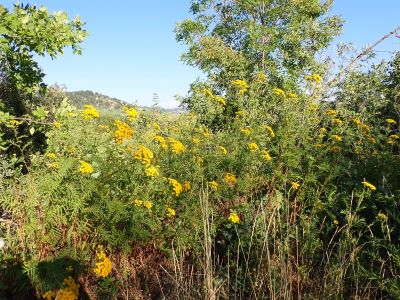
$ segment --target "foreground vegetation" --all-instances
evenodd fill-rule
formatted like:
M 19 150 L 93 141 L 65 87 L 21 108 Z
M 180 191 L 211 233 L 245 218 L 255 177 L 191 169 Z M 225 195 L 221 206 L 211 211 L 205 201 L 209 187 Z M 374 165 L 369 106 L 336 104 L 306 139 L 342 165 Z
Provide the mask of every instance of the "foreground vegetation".
M 3 69 L 0 119 L 0 213 L 0 297 L 7 299 L 190 299 L 394 299 L 399 298 L 400 245 L 399 240 L 400 161 L 399 156 L 399 54 L 390 62 L 351 72 L 334 87 L 312 70 L 326 70 L 327 66 L 307 56 L 309 66 L 300 65 L 301 51 L 293 62 L 288 57 L 269 66 L 267 45 L 258 45 L 265 56 L 260 65 L 250 45 L 259 37 L 249 35 L 244 49 L 230 48 L 231 58 L 227 60 L 219 55 L 227 52 L 224 43 L 229 43 L 229 26 L 215 28 L 212 37 L 207 37 L 206 24 L 185 21 L 177 29 L 178 39 L 191 43 L 187 60 L 210 72 L 207 81 L 193 84 L 189 96 L 183 101 L 191 112 L 174 115 L 127 106 L 119 110 L 101 110 L 89 104 L 80 110 L 71 105 L 62 91 L 52 90 L 29 93 L 12 70 Z M 302 1 L 315 11 L 310 14 L 281 5 L 277 14 L 292 13 L 290 20 L 294 25 L 304 16 L 311 23 L 315 14 L 321 17 L 328 7 L 321 6 L 318 11 L 315 1 Z M 239 22 L 249 7 L 232 3 L 231 17 Z M 321 24 L 332 37 L 339 27 L 338 19 L 334 18 Z M 193 1 L 192 11 L 199 15 L 211 8 Z M 277 40 L 273 51 L 285 51 L 287 46 Z M 282 41 L 288 37 L 287 28 L 280 28 Z M 12 100 L 13 92 L 21 98 L 17 106 Z M 201 31 L 203 36 L 197 40 L 193 36 Z M 328 43 L 321 36 L 320 47 Z

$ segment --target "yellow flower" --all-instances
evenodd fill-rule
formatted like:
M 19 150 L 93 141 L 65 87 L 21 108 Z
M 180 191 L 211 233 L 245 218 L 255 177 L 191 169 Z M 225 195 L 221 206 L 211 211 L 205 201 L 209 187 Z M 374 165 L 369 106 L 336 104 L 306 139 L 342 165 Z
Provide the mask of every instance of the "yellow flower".
M 150 210 L 153 206 L 153 203 L 151 201 L 145 200 L 143 202 L 143 206 L 148 209 Z
M 351 121 L 356 125 L 360 125 L 363 123 L 357 118 L 353 118 Z
M 185 151 L 186 149 L 186 147 L 179 141 L 173 138 L 169 138 L 170 144 L 171 142 L 172 152 L 174 152 L 172 153 L 179 154 Z
M 299 98 L 297 94 L 289 92 L 287 94 L 288 99 L 289 98 L 291 98 L 295 100 L 299 100 L 297 99 Z
M 273 91 L 274 94 L 278 96 L 283 96 L 284 98 L 285 94 L 285 93 L 282 89 L 278 88 L 274 88 Z
M 267 125 L 262 125 L 262 128 L 266 129 L 268 131 L 271 136 L 271 137 L 275 137 L 275 134 L 271 126 Z
M 385 121 L 389 124 L 393 124 L 394 125 L 398 123 L 394 120 L 392 119 L 391 119 L 386 119 Z
M 165 150 L 169 147 L 168 146 L 166 140 L 163 136 L 158 135 L 154 137 L 153 140 L 157 141 L 161 147 Z
M 209 186 L 211 189 L 216 191 L 217 190 L 219 185 L 218 182 L 214 181 L 210 181 L 209 183 L 208 181 Z
M 393 134 L 389 136 L 389 139 L 396 140 L 400 138 L 400 135 L 398 134 Z
M 182 193 L 183 189 L 182 185 L 176 180 L 172 178 L 168 178 L 168 180 L 170 184 L 173 188 L 173 193 L 175 196 L 179 196 Z
M 79 286 L 71 276 L 66 277 L 63 282 L 64 288 L 60 289 L 56 292 L 51 290 L 45 293 L 43 296 L 46 300 L 49 300 L 53 299 L 58 300 L 77 300 L 79 297 Z
M 232 210 L 231 209 L 230 214 L 228 218 L 229 221 L 235 224 L 240 222 L 240 218 L 239 215 Z
M 99 114 L 94 106 L 90 105 L 84 105 L 84 110 L 81 111 L 84 120 L 88 120 L 96 118 L 99 118 Z
M 342 150 L 341 147 L 335 146 L 331 147 L 331 152 L 337 153 L 341 151 Z
M 212 97 L 213 100 L 219 104 L 219 105 L 224 106 L 226 105 L 226 102 L 224 98 L 220 96 L 216 95 Z
M 159 176 L 159 173 L 157 167 L 153 166 L 149 166 L 145 169 L 145 173 L 147 177 L 154 177 Z
M 47 163 L 47 167 L 50 169 L 56 170 L 60 169 L 60 166 L 58 162 L 52 162 L 48 164 Z
M 314 111 L 314 112 L 318 110 L 319 107 L 318 104 L 314 103 L 311 103 L 308 107 L 308 108 L 310 111 Z
M 333 224 L 338 225 L 339 224 L 338 220 L 335 219 L 333 222 Z
M 170 218 L 175 216 L 176 215 L 176 211 L 172 208 L 168 207 L 167 210 L 167 217 Z
M 199 144 L 200 143 L 200 139 L 195 137 L 193 139 L 192 137 L 192 142 L 195 144 Z
M 56 296 L 56 292 L 52 290 L 50 290 L 48 291 L 41 296 L 46 300 L 53 300 Z
M 305 79 L 308 81 L 314 81 L 316 83 L 320 83 L 322 79 L 320 75 L 314 73 L 314 74 L 307 76 L 305 76 Z
M 258 81 L 262 82 L 267 80 L 267 77 L 265 73 L 263 72 L 258 72 L 257 75 L 257 81 Z
M 219 146 L 217 147 L 221 154 L 222 153 L 223 155 L 227 155 L 228 152 L 226 148 L 222 146 Z
M 332 121 L 332 123 L 333 123 L 340 126 L 343 125 L 344 122 L 340 119 L 336 118 L 335 117 Z
M 133 131 L 131 127 L 127 124 L 121 121 L 117 120 L 115 122 L 115 127 L 116 125 L 117 129 L 114 134 L 116 143 L 118 144 L 122 144 L 125 139 L 131 139 L 133 136 Z
M 94 170 L 91 164 L 82 160 L 80 160 L 80 167 L 79 169 L 80 173 L 85 174 L 89 174 L 93 173 Z
M 62 124 L 60 122 L 55 121 L 54 120 L 53 125 L 55 128 L 60 128 Z
M 373 191 L 377 190 L 376 189 L 376 187 L 372 184 L 366 181 L 363 181 L 362 183 L 364 186 L 365 187 Z
M 240 130 L 243 134 L 248 135 L 250 135 L 252 130 L 250 129 L 252 128 L 241 128 Z
M 329 110 L 326 110 L 325 114 L 333 117 L 337 115 L 337 111 L 332 109 L 327 109 Z
M 367 131 L 368 133 L 370 131 L 370 127 L 368 125 L 364 124 L 360 124 L 359 127 L 363 130 Z
M 112 269 L 112 264 L 110 260 L 106 255 L 103 250 L 99 250 L 101 251 L 96 254 L 99 260 L 100 261 L 96 263 L 96 267 L 93 270 L 95 274 L 99 277 L 103 277 L 103 278 L 107 277 L 110 273 Z
M 230 185 L 234 185 L 237 181 L 237 180 L 236 176 L 233 173 L 227 172 L 224 175 L 224 179 L 223 177 L 224 182 L 225 182 Z
M 153 122 L 152 125 L 153 128 L 157 131 L 161 131 L 161 127 L 160 126 L 157 122 Z
M 330 136 L 335 140 L 338 141 L 342 141 L 342 137 L 338 135 L 334 135 Z
M 291 182 L 291 186 L 294 190 L 298 190 L 300 186 L 300 184 L 296 182 Z
M 213 95 L 213 94 L 212 90 L 208 88 L 204 88 L 202 91 L 203 94 L 207 97 L 212 97 Z
M 248 144 L 248 148 L 250 152 L 255 152 L 259 150 L 259 146 L 255 143 L 253 142 Z
M 262 149 L 261 154 L 262 158 L 267 161 L 271 161 L 272 159 L 272 158 L 268 152 L 269 151 L 263 150 Z
M 378 220 L 383 221 L 387 221 L 388 219 L 387 215 L 383 214 L 385 213 L 380 212 L 379 214 L 378 212 L 377 218 Z
M 183 185 L 184 192 L 185 191 L 190 191 L 191 189 L 191 185 L 189 181 L 187 180 L 186 180 Z
M 248 86 L 246 82 L 243 80 L 238 80 L 240 79 L 232 81 L 232 85 L 239 91 L 239 94 L 243 94 L 248 90 Z
M 47 158 L 52 159 L 56 159 L 57 157 L 57 155 L 55 153 L 51 152 L 49 153 L 47 153 L 46 156 Z
M 151 150 L 146 147 L 142 145 L 139 145 L 138 148 L 139 149 L 135 152 L 134 157 L 143 164 L 147 166 L 149 166 L 154 156 Z
M 325 134 L 327 131 L 327 129 L 325 128 L 320 128 L 319 130 L 320 134 Z
M 139 116 L 139 112 L 138 114 L 137 110 L 132 107 L 125 107 L 124 106 L 123 111 L 127 116 L 128 120 L 133 121 L 135 121 Z

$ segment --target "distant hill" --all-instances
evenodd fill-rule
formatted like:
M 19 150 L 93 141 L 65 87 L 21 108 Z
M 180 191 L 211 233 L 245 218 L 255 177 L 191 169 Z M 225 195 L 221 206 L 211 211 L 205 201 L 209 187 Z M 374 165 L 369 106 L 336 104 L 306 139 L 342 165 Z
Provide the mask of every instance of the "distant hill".
M 130 104 L 120 99 L 110 97 L 93 91 L 85 90 L 87 91 L 80 91 L 68 92 L 66 93 L 71 103 L 79 109 L 83 108 L 84 104 L 92 105 L 99 109 L 110 110 L 118 110 L 125 106 Z

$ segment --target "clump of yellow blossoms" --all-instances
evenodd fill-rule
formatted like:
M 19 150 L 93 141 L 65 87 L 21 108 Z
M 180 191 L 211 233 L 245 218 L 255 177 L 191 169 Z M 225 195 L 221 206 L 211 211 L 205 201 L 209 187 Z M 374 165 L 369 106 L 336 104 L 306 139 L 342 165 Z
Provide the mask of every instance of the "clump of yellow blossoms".
M 231 209 L 230 214 L 228 218 L 229 221 L 235 224 L 240 222 L 240 218 L 239 215 L 232 210 Z
M 240 130 L 243 134 L 248 135 L 250 135 L 252 130 L 250 129 L 252 128 L 241 128 Z
M 226 101 L 225 100 L 222 96 L 214 95 L 212 98 L 215 102 L 222 106 L 225 106 L 226 105 Z
M 187 180 L 186 180 L 183 185 L 184 192 L 185 191 L 190 191 L 191 189 L 191 185 L 189 181 Z
M 141 163 L 147 166 L 149 166 L 154 156 L 151 150 L 146 147 L 142 145 L 139 145 L 138 149 L 135 153 L 134 155 L 135 159 L 139 160 Z
M 172 208 L 168 207 L 167 210 L 167 217 L 170 218 L 175 216 L 176 215 L 176 211 Z
M 309 110 L 314 112 L 318 110 L 319 106 L 317 103 L 311 103 L 308 107 Z
M 159 144 L 165 151 L 168 147 L 166 140 L 163 136 L 158 135 L 156 136 L 152 139 L 159 143 Z
M 172 152 L 174 152 L 172 153 L 179 154 L 185 151 L 186 149 L 186 147 L 179 141 L 173 138 L 169 138 L 170 144 L 171 142 Z
M 253 142 L 248 144 L 248 148 L 250 152 L 255 152 L 259 150 L 259 146 L 255 143 Z
M 157 177 L 159 175 L 159 171 L 158 171 L 157 167 L 153 166 L 149 166 L 145 169 L 145 173 L 147 177 Z
M 52 163 L 48 163 L 47 166 L 49 169 L 57 170 L 60 169 L 60 166 L 58 162 L 50 162 Z
M 300 184 L 296 182 L 291 182 L 291 186 L 294 190 L 298 190 L 300 186 Z
M 275 137 L 275 134 L 271 126 L 267 125 L 262 125 L 262 128 L 266 129 L 269 133 L 269 134 L 271 137 Z
M 68 277 L 64 279 L 63 283 L 65 287 L 57 291 L 51 290 L 47 291 L 43 296 L 44 299 L 49 300 L 77 300 L 79 296 L 79 286 L 71 276 L 68 276 Z
M 228 172 L 226 173 L 225 173 L 223 178 L 224 182 L 225 182 L 230 185 L 234 185 L 237 181 L 237 179 L 235 175 L 232 173 Z
M 46 156 L 47 158 L 52 159 L 56 159 L 57 157 L 58 156 L 54 153 L 50 152 L 51 153 L 47 153 Z
M 183 189 L 182 185 L 176 180 L 172 178 L 168 178 L 168 182 L 169 182 L 173 189 L 173 192 L 175 196 L 179 196 L 182 193 Z
M 285 94 L 285 93 L 282 89 L 278 88 L 274 88 L 273 91 L 274 94 L 278 96 L 283 96 L 284 98 Z
M 153 203 L 152 202 L 147 200 L 142 200 L 136 199 L 131 202 L 136 206 L 140 207 L 144 207 L 150 210 L 153 206 Z
M 82 160 L 80 160 L 80 167 L 79 169 L 80 173 L 85 174 L 89 174 L 93 173 L 94 170 L 91 164 Z
M 124 122 L 117 120 L 115 121 L 115 125 L 117 128 L 114 135 L 116 143 L 118 144 L 122 144 L 125 139 L 129 139 L 133 137 L 133 130 L 129 125 Z
M 332 121 L 332 123 L 340 126 L 343 125 L 344 122 L 340 119 L 336 118 L 335 117 Z
M 365 187 L 373 191 L 377 190 L 376 189 L 376 187 L 372 184 L 366 181 L 363 181 L 362 183 L 364 186 Z
M 54 120 L 53 125 L 55 128 L 60 128 L 62 125 L 60 122 L 56 121 L 55 122 Z
M 193 144 L 199 144 L 200 143 L 200 139 L 195 137 L 193 137 L 192 140 Z
M 220 153 L 224 155 L 227 155 L 228 152 L 226 148 L 222 146 L 219 146 L 217 147 Z
M 97 253 L 96 254 L 98 258 L 99 262 L 96 263 L 96 267 L 93 270 L 96 275 L 103 278 L 107 277 L 110 273 L 112 269 L 112 263 L 108 257 L 106 255 L 102 249 L 99 249 L 101 250 Z
M 338 141 L 342 141 L 342 137 L 338 135 L 334 135 L 330 136 L 335 140 Z
M 210 181 L 209 183 L 208 181 L 209 186 L 211 189 L 216 191 L 217 190 L 219 185 L 218 182 L 214 181 Z
M 322 79 L 320 75 L 314 73 L 314 74 L 306 76 L 305 79 L 308 81 L 313 81 L 317 83 L 320 83 Z
M 325 111 L 325 114 L 330 116 L 335 117 L 337 115 L 337 111 L 332 109 L 329 109 Z
M 257 80 L 261 82 L 266 81 L 267 79 L 267 78 L 266 74 L 262 72 L 258 72 L 257 75 Z
M 394 125 L 398 123 L 394 120 L 392 119 L 386 119 L 385 121 L 389 124 L 393 125 L 392 124 Z
M 139 116 L 139 114 L 136 109 L 135 109 L 131 107 L 124 107 L 123 110 L 124 112 L 127 116 L 128 120 L 133 121 L 135 121 Z
M 271 161 L 272 159 L 272 158 L 269 153 L 268 151 L 264 150 L 262 150 L 261 153 L 262 158 L 267 161 Z
M 90 105 L 84 105 L 84 110 L 81 111 L 84 120 L 88 120 L 96 118 L 99 118 L 99 114 L 94 106 Z
M 239 91 L 239 94 L 243 94 L 247 92 L 248 88 L 249 88 L 247 84 L 244 80 L 238 80 L 240 79 L 232 81 L 232 85 Z
M 387 214 L 386 216 L 385 214 L 381 212 L 377 214 L 377 219 L 381 221 L 385 221 L 384 222 L 388 220 Z

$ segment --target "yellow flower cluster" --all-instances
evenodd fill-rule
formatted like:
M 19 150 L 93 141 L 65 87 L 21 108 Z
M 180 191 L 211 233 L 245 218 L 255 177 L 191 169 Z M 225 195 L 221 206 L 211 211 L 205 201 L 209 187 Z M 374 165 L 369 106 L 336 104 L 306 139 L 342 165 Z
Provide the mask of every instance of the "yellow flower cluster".
M 44 299 L 49 300 L 77 300 L 79 296 L 79 286 L 71 276 L 68 276 L 68 277 L 64 279 L 63 283 L 65 287 L 57 291 L 51 290 L 47 291 L 43 296 Z
M 176 180 L 172 178 L 168 178 L 168 180 L 171 185 L 173 189 L 173 192 L 175 196 L 179 196 L 182 193 L 183 189 L 182 185 Z
M 300 184 L 296 182 L 291 182 L 291 186 L 294 190 L 298 190 L 300 186 Z
M 391 119 L 387 119 L 385 120 L 388 124 L 393 125 L 397 124 L 397 122 L 395 120 Z
M 58 162 L 50 162 L 52 163 L 48 163 L 47 166 L 49 169 L 56 170 L 60 169 L 60 166 Z
M 84 110 L 81 111 L 84 120 L 88 120 L 96 118 L 99 118 L 99 114 L 94 106 L 90 105 L 84 105 Z
M 334 118 L 332 121 L 332 123 L 340 126 L 343 125 L 344 122 L 340 119 L 338 118 Z
M 225 100 L 222 96 L 214 95 L 212 98 L 215 102 L 222 106 L 225 106 L 226 105 L 226 101 Z
M 232 185 L 236 184 L 237 180 L 236 176 L 233 173 L 227 172 L 224 175 L 224 179 L 223 177 L 224 182 L 225 182 L 230 185 Z
M 331 117 L 335 117 L 337 115 L 337 111 L 332 109 L 329 109 L 325 111 L 325 114 L 331 116 Z
M 232 81 L 232 85 L 239 91 L 239 94 L 243 94 L 247 92 L 248 88 L 249 88 L 247 83 L 243 80 L 238 80 L 240 79 Z
M 191 189 L 191 185 L 189 181 L 187 180 L 186 180 L 183 185 L 184 192 L 185 191 L 190 191 Z
M 144 207 L 150 210 L 153 206 L 153 203 L 152 202 L 147 200 L 142 200 L 136 199 L 131 202 L 136 206 L 140 207 Z
M 305 77 L 306 80 L 309 81 L 313 81 L 317 83 L 320 83 L 322 79 L 320 75 L 314 73 L 314 74 L 306 76 Z
M 285 96 L 285 92 L 281 89 L 279 88 L 275 88 L 274 87 L 273 92 L 275 95 L 284 97 Z
M 342 137 L 338 135 L 333 135 L 331 136 L 332 138 L 333 139 L 340 142 L 341 140 L 342 142 Z
M 309 110 L 314 112 L 318 110 L 319 106 L 317 103 L 311 103 L 308 107 Z
M 228 152 L 226 148 L 222 146 L 219 146 L 217 147 L 220 153 L 224 155 L 227 155 Z
M 254 152 L 259 151 L 259 146 L 255 143 L 253 142 L 248 144 L 248 148 L 250 152 Z
M 129 125 L 124 122 L 117 120 L 115 120 L 115 125 L 117 128 L 114 135 L 116 143 L 118 144 L 122 144 L 125 139 L 131 139 L 133 136 L 133 130 Z
M 55 122 L 54 120 L 53 125 L 55 128 L 60 128 L 62 125 L 60 122 L 56 121 Z
M 365 187 L 373 191 L 377 190 L 376 189 L 376 187 L 372 184 L 366 181 L 363 181 L 362 183 L 364 186 Z
M 159 143 L 159 144 L 165 151 L 168 147 L 166 140 L 163 136 L 158 135 L 156 136 L 152 139 Z
M 89 174 L 93 173 L 94 170 L 91 164 L 82 160 L 80 160 L 80 165 L 79 172 L 83 174 Z
M 167 210 L 167 217 L 170 218 L 175 216 L 176 215 L 176 211 L 172 208 L 168 207 Z
M 272 158 L 267 150 L 262 150 L 261 152 L 261 156 L 264 160 L 269 161 L 273 160 L 272 159 Z
M 186 149 L 186 147 L 179 141 L 173 138 L 169 138 L 170 144 L 171 142 L 172 152 L 174 152 L 172 153 L 179 154 L 185 151 Z
M 57 157 L 58 156 L 54 153 L 50 152 L 51 153 L 47 153 L 46 156 L 47 158 L 52 159 L 56 159 Z
M 192 141 L 194 144 L 199 144 L 200 143 L 200 139 L 195 137 L 194 138 L 193 136 Z
M 153 122 L 152 125 L 153 128 L 157 131 L 161 131 L 161 127 L 160 126 L 157 122 Z
M 258 72 L 257 75 L 257 81 L 262 82 L 267 80 L 267 77 L 265 73 L 263 72 Z
M 248 135 L 250 135 L 252 131 L 251 128 L 241 128 L 240 130 L 243 134 Z
M 211 189 L 216 191 L 217 190 L 219 186 L 218 182 L 214 181 L 210 181 L 209 183 L 208 181 L 209 186 Z
M 149 166 L 151 162 L 151 161 L 154 157 L 154 156 L 151 150 L 146 147 L 142 145 L 139 145 L 138 149 L 135 153 L 134 155 L 135 159 L 139 160 L 141 163 L 147 166 Z
M 231 209 L 230 214 L 228 218 L 229 221 L 235 224 L 240 222 L 240 218 L 239 215 L 232 210 Z
M 102 249 L 99 250 L 101 251 L 96 254 L 99 260 L 100 261 L 96 263 L 96 267 L 93 270 L 96 275 L 103 278 L 107 277 L 110 273 L 112 269 L 112 264 L 110 260 L 106 255 Z
M 153 166 L 149 166 L 145 169 L 145 173 L 147 177 L 157 177 L 159 175 L 159 171 L 158 171 L 157 167 Z
M 262 125 L 262 129 L 263 128 L 267 130 L 269 134 L 272 138 L 275 137 L 275 134 L 271 126 L 267 125 Z
M 139 112 L 138 114 L 137 110 L 132 107 L 124 107 L 123 110 L 124 112 L 127 116 L 128 120 L 133 121 L 135 121 L 139 116 Z

